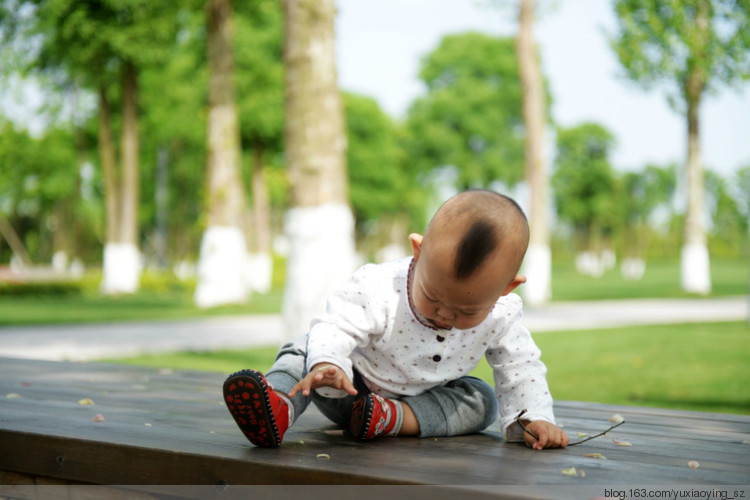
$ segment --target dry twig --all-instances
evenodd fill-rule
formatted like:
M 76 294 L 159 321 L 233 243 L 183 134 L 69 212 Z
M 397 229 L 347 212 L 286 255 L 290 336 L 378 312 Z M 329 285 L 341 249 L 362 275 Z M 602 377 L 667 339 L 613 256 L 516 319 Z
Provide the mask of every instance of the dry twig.
M 568 446 L 578 445 L 590 440 L 604 435 L 610 431 L 621 425 L 626 422 L 623 420 L 613 425 L 604 431 L 576 442 L 570 443 L 569 442 Z M 523 431 L 527 433 L 535 439 L 540 439 L 536 435 L 527 428 L 521 420 L 521 417 L 525 414 L 527 410 L 523 409 L 517 416 L 515 420 L 521 427 Z

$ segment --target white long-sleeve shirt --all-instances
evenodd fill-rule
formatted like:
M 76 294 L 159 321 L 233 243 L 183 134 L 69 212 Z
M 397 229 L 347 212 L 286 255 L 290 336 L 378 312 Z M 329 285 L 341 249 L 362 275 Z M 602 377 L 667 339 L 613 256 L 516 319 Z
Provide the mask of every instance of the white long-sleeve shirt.
M 540 359 L 540 352 L 523 323 L 522 301 L 517 294 L 502 296 L 486 319 L 478 326 L 465 330 L 441 330 L 433 326 L 412 307 L 409 297 L 411 258 L 378 265 L 369 264 L 359 269 L 345 285 L 329 297 L 326 312 L 312 322 L 308 338 L 307 369 L 319 363 L 328 362 L 337 365 L 353 380 L 353 367 L 357 370 L 370 390 L 382 396 L 394 398 L 417 395 L 430 389 L 469 374 L 484 356 L 492 368 L 501 411 L 501 424 L 507 440 L 516 440 L 522 437 L 519 426 L 510 427 L 519 411 L 527 409 L 524 419 L 554 421 L 551 397 L 546 379 L 546 368 Z M 342 397 L 344 392 L 323 387 L 319 392 L 327 397 Z

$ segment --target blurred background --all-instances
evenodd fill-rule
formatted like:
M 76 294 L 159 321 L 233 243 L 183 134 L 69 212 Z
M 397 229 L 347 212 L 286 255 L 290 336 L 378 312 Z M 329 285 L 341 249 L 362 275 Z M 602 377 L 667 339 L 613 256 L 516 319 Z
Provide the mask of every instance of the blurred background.
M 408 256 L 408 232 L 421 232 L 436 208 L 448 197 L 466 188 L 491 188 L 515 197 L 529 216 L 533 237 L 523 270 L 530 280 L 520 291 L 531 308 L 572 300 L 746 296 L 750 283 L 750 14 L 746 3 L 723 0 L 689 0 L 673 2 L 538 0 L 290 0 L 149 2 L 141 0 L 0 0 L 0 325 L 179 318 L 256 313 L 284 314 L 287 337 L 303 329 L 330 289 L 360 264 Z M 747 324 L 738 326 L 739 350 L 747 349 Z M 746 381 L 739 407 L 750 405 Z

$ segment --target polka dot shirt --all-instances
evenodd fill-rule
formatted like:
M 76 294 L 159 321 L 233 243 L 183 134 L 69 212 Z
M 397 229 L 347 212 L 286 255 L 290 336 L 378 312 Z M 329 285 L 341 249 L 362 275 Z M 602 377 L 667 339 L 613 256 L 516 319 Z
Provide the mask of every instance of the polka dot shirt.
M 326 312 L 312 322 L 308 338 L 308 368 L 322 362 L 330 362 L 342 368 L 351 379 L 355 367 L 370 390 L 385 397 L 413 396 L 469 374 L 484 356 L 493 369 L 496 392 L 500 401 L 502 429 L 507 429 L 521 410 L 527 409 L 527 419 L 553 422 L 552 401 L 546 379 L 546 368 L 540 359 L 540 352 L 523 323 L 522 301 L 516 293 L 501 297 L 487 318 L 478 326 L 465 330 L 441 330 L 429 324 L 411 305 L 408 294 L 411 257 L 394 262 L 376 265 L 368 264 L 356 272 L 345 286 L 329 297 Z M 343 397 L 343 391 L 327 388 L 317 390 L 327 397 Z

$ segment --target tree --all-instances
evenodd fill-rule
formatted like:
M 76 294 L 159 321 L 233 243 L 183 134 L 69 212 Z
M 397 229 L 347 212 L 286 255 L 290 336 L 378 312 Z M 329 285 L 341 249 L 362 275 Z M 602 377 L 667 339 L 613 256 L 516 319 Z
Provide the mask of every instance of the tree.
M 5 238 L 11 251 L 10 256 L 0 247 L 0 255 L 4 261 L 13 256 L 24 265 L 30 265 L 34 262 L 48 261 L 55 251 L 66 251 L 68 256 L 75 254 L 80 228 L 75 219 L 77 209 L 82 202 L 79 195 L 78 168 L 73 134 L 69 130 L 59 129 L 50 129 L 41 137 L 35 138 L 25 131 L 18 130 L 9 123 L 0 123 L 0 201 L 0 239 Z M 56 230 L 64 226 L 66 231 L 62 233 Z
M 517 52 L 519 72 L 521 83 L 522 106 L 525 136 L 525 176 L 530 198 L 529 203 L 530 241 L 524 263 L 524 272 L 529 280 L 522 289 L 525 300 L 532 305 L 539 305 L 547 302 L 551 295 L 551 253 L 549 243 L 549 177 L 545 146 L 545 133 L 547 118 L 546 93 L 533 36 L 534 13 L 535 5 L 534 0 L 519 0 L 519 30 L 517 40 Z
M 261 0 L 252 2 L 239 2 L 236 18 L 237 23 L 235 51 L 237 67 L 242 70 L 236 72 L 238 105 L 241 127 L 242 149 L 249 152 L 249 174 L 252 198 L 252 213 L 249 242 L 250 260 L 248 276 L 252 290 L 267 292 L 271 286 L 272 268 L 271 244 L 272 240 L 271 203 L 266 177 L 268 166 L 283 148 L 284 101 L 283 40 L 282 10 L 280 3 L 274 0 Z
M 628 77 L 648 88 L 666 80 L 672 87 L 668 97 L 671 105 L 685 116 L 687 127 L 687 157 L 685 174 L 687 190 L 687 197 L 681 265 L 682 286 L 685 291 L 703 294 L 709 293 L 711 288 L 708 251 L 706 244 L 706 230 L 703 219 L 704 207 L 704 179 L 700 145 L 700 126 L 699 108 L 705 93 L 723 83 L 729 83 L 750 77 L 750 3 L 745 1 L 723 0 L 674 0 L 659 2 L 644 0 L 617 0 L 615 6 L 618 22 L 618 30 L 612 40 L 612 45 Z
M 287 336 L 295 336 L 306 332 L 313 316 L 322 311 L 327 295 L 354 269 L 353 218 L 348 202 L 348 188 L 346 168 L 346 141 L 343 110 L 337 85 L 335 58 L 335 0 L 285 0 L 285 148 L 290 191 L 290 207 L 286 215 L 285 231 L 289 240 L 290 251 L 287 263 L 287 279 L 283 308 Z
M 578 126 L 558 131 L 556 166 L 553 181 L 557 213 L 561 220 L 570 222 L 575 232 L 579 257 L 587 259 L 582 269 L 597 275 L 602 271 L 601 255 L 604 240 L 610 235 L 614 226 L 616 185 L 613 170 L 609 160 L 609 155 L 614 145 L 614 138 L 608 130 L 596 123 L 585 123 Z
M 416 101 L 409 110 L 406 124 L 411 139 L 407 146 L 407 154 L 422 172 L 429 172 L 438 167 L 454 167 L 458 173 L 455 187 L 460 190 L 470 187 L 487 187 L 498 180 L 512 186 L 523 178 L 523 121 L 521 107 L 521 87 L 519 80 L 518 62 L 515 56 L 515 41 L 511 38 L 497 38 L 477 32 L 445 36 L 438 47 L 423 59 L 420 77 L 428 87 L 428 93 Z
M 16 13 L 35 12 L 23 33 L 37 50 L 27 61 L 30 68 L 47 74 L 61 86 L 74 82 L 78 87 L 94 90 L 99 95 L 99 156 L 103 174 L 106 205 L 106 241 L 104 249 L 102 290 L 106 293 L 131 293 L 138 288 L 140 269 L 138 213 L 139 197 L 138 74 L 141 67 L 159 62 L 164 55 L 164 46 L 169 44 L 175 35 L 172 19 L 174 12 L 172 5 L 141 0 L 125 3 L 115 0 L 100 0 L 88 2 L 69 2 L 61 0 L 31 0 L 15 4 Z M 114 120 L 112 103 L 119 99 L 122 109 L 120 126 L 119 165 L 116 159 L 118 147 L 114 141 Z
M 245 277 L 245 269 L 247 256 L 243 224 L 245 205 L 244 191 L 240 173 L 240 136 L 233 78 L 234 72 L 232 11 L 230 0 L 209 0 L 206 6 L 207 44 L 209 75 L 207 132 L 207 179 L 208 187 L 207 202 L 208 224 L 202 240 L 198 273 L 198 283 L 193 301 L 201 308 L 231 303 L 241 303 L 247 300 L 248 289 Z
M 623 275 L 628 279 L 640 279 L 645 271 L 645 262 L 651 234 L 652 234 L 651 219 L 656 209 L 660 207 L 668 207 L 671 203 L 676 185 L 676 167 L 672 166 L 663 167 L 649 164 L 641 171 L 625 173 L 620 180 L 622 185 L 620 190 L 621 194 L 617 201 L 617 210 L 622 218 L 618 222 L 623 242 L 623 262 L 622 267 Z

